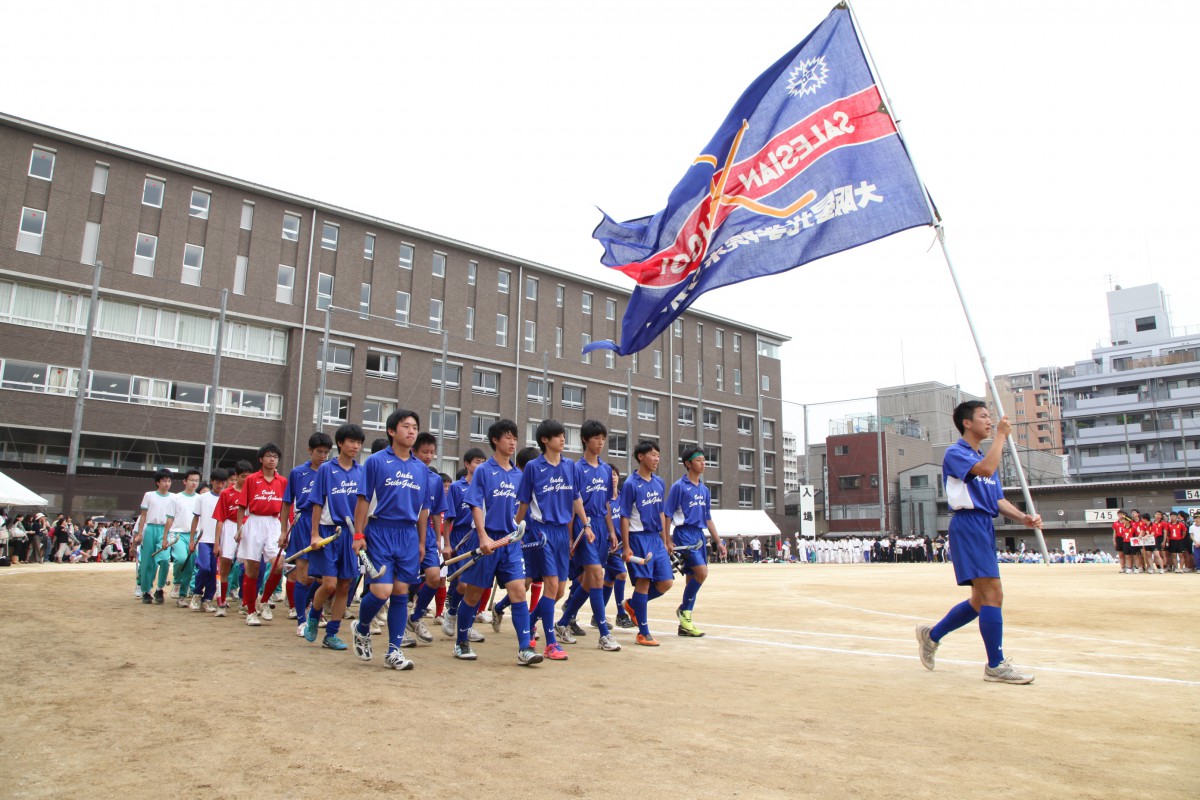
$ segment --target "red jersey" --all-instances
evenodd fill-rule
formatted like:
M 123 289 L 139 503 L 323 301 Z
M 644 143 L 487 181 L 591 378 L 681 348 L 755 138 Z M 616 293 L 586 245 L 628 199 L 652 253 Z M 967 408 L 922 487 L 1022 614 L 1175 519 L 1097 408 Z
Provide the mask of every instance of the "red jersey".
M 1151 527 L 1148 521 L 1144 519 L 1140 519 L 1132 523 L 1132 535 L 1138 537 L 1147 536 L 1151 531 Z
M 277 472 L 272 480 L 268 481 L 260 470 L 247 477 L 237 501 L 237 506 L 246 508 L 248 514 L 260 516 L 279 516 L 282 509 L 284 493 L 287 485 L 287 479 Z
M 1156 539 L 1161 539 L 1165 534 L 1169 523 L 1165 521 L 1161 522 L 1155 522 L 1151 524 L 1151 531 Z
M 1187 533 L 1187 526 L 1181 522 L 1175 523 L 1166 523 L 1167 529 L 1171 540 L 1176 541 L 1184 539 Z
M 1133 529 L 1130 522 L 1119 520 L 1113 524 L 1114 535 L 1123 541 L 1127 541 L 1132 534 Z
M 240 492 L 232 483 L 220 493 L 212 515 L 214 519 L 221 523 L 228 521 L 236 522 L 238 514 L 238 499 Z

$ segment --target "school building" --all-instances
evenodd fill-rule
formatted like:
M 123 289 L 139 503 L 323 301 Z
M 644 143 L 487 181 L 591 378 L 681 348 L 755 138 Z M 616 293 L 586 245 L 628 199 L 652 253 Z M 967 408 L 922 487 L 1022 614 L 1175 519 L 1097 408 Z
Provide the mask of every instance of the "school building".
M 675 453 L 683 442 L 704 448 L 714 506 L 781 510 L 784 490 L 780 347 L 789 337 L 719 316 L 688 311 L 651 346 L 630 358 L 603 351 L 581 356 L 583 344 L 616 337 L 630 292 L 599 280 L 0 113 L 0 469 L 60 507 L 69 498 L 74 514 L 132 514 L 155 468 L 202 467 L 210 409 L 215 407 L 213 465 L 251 457 L 265 441 L 281 446 L 286 467 L 304 459 L 306 440 L 319 424 L 329 433 L 346 420 L 363 425 L 369 439 L 384 435 L 384 421 L 395 408 L 412 408 L 442 441 L 441 471 L 453 474 L 465 449 L 487 445 L 486 428 L 501 416 L 515 419 L 531 445 L 535 423 L 550 416 L 566 425 L 569 450 L 580 452 L 580 424 L 593 417 L 609 426 L 608 460 L 626 475 L 637 439 L 655 439 L 664 454 L 659 473 L 668 484 L 683 473 Z M 81 376 L 95 263 L 102 262 L 89 367 Z M 66 479 L 79 384 L 86 391 L 74 480 Z M 220 336 L 219 378 L 213 382 Z

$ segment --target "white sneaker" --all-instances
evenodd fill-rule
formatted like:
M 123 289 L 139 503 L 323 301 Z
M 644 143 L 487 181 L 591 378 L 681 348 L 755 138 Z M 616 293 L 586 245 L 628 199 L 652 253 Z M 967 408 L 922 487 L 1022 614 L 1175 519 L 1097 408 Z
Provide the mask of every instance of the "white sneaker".
M 247 626 L 259 626 L 262 624 L 258 612 L 247 614 L 246 623 Z
M 378 613 L 375 619 L 372 620 L 369 627 L 371 635 L 382 635 L 383 631 L 382 623 L 378 619 Z
M 604 651 L 621 651 L 621 646 L 611 634 L 608 635 L 600 636 L 598 643 L 598 648 Z
M 295 608 L 288 608 L 288 619 L 297 619 L 297 614 Z
M 270 604 L 265 604 L 258 613 L 262 620 L 267 621 L 273 620 L 273 613 Z
M 355 654 L 361 659 L 368 662 L 372 657 L 371 632 L 364 634 L 359 631 L 358 623 L 356 623 L 351 626 L 353 634 L 353 641 Z
M 415 621 L 410 620 L 407 624 L 407 630 L 413 634 L 416 638 L 422 642 L 429 643 L 433 642 L 433 636 L 429 631 L 422 618 Z
M 468 642 L 473 643 L 480 643 L 485 641 L 485 637 L 473 627 L 468 630 Z
M 303 638 L 305 635 L 306 623 L 301 623 L 297 625 L 297 636 Z
M 999 682 L 1020 685 L 1028 684 L 1034 682 L 1034 676 L 1017 672 L 1008 659 L 1004 659 L 996 668 L 985 666 L 984 681 Z
M 225 617 L 227 613 L 227 606 L 218 606 L 215 608 L 214 615 L 216 617 Z
M 212 601 L 203 601 L 201 607 L 201 611 L 205 613 L 211 613 L 216 611 L 216 607 Z
M 384 660 L 385 667 L 401 671 L 413 670 L 414 666 L 414 662 L 404 657 L 402 651 L 398 649 L 392 649 L 387 654 Z
M 173 585 L 170 591 L 170 595 L 169 596 L 173 599 L 179 599 L 179 591 L 178 587 Z
M 201 597 L 197 594 L 193 594 L 190 600 L 190 607 L 192 610 L 199 611 L 201 608 Z
M 448 615 L 448 614 L 443 617 L 441 624 L 442 634 L 448 638 L 455 639 L 457 635 L 456 630 L 457 620 L 456 616 Z
M 919 658 L 923 666 L 928 670 L 932 671 L 935 667 L 935 655 L 940 644 L 931 639 L 931 626 L 925 625 L 917 625 L 915 632 L 919 647 Z
M 556 625 L 554 628 L 557 640 L 562 643 L 573 644 L 577 642 L 576 638 L 572 634 L 567 626 L 561 625 Z
M 475 621 L 481 624 L 489 624 L 492 622 L 493 616 L 491 612 L 486 610 L 477 614 Z

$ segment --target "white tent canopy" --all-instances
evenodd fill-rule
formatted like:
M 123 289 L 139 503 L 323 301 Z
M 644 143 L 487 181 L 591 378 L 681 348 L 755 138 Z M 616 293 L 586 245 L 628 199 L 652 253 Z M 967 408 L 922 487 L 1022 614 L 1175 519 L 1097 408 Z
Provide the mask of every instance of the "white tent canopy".
M 736 536 L 780 536 L 780 531 L 764 510 L 734 509 L 713 509 L 712 514 L 713 521 L 721 538 Z
M 25 487 L 3 473 L 0 473 L 0 507 L 7 507 L 11 506 L 22 507 L 30 506 L 41 507 L 48 505 L 48 501 Z

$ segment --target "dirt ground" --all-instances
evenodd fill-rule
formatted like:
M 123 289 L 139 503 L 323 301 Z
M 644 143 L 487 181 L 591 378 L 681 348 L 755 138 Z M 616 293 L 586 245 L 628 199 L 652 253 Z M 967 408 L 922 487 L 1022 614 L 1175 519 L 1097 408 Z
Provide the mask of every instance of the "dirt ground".
M 974 624 L 946 637 L 932 674 L 917 662 L 913 624 L 935 619 L 963 597 L 947 565 L 718 565 L 700 594 L 695 618 L 708 637 L 684 640 L 674 636 L 673 612 L 680 586 L 650 607 L 661 648 L 636 648 L 629 630 L 615 632 L 626 649 L 610 654 L 595 649 L 595 632 L 569 648 L 570 662 L 518 668 L 511 624 L 479 646 L 477 663 L 456 662 L 438 629 L 434 644 L 407 651 L 417 669 L 403 674 L 322 647 L 305 643 L 282 613 L 259 629 L 166 605 L 144 606 L 132 597 L 132 565 L 22 567 L 0 570 L 0 663 L 9 687 L 0 725 L 0 796 L 25 798 L 72 797 L 458 797 L 801 797 L 1195 798 L 1200 792 L 1196 756 L 1200 695 L 1200 575 L 1120 575 L 1112 565 L 1004 565 L 1006 655 L 1038 676 L 1031 686 L 996 685 L 982 681 L 983 645 Z

